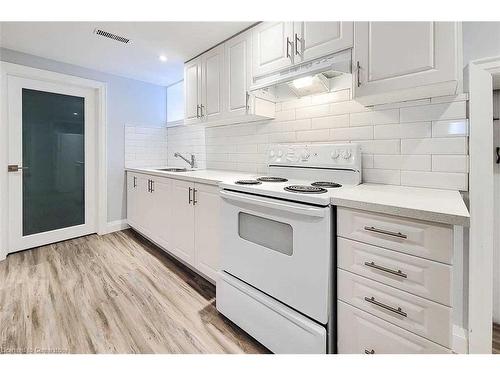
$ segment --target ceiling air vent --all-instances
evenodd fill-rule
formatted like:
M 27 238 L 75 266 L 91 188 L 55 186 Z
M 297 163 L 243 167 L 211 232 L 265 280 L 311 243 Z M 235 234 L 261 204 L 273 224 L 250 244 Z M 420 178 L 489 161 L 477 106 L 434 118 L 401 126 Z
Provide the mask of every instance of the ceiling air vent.
M 112 39 L 116 41 L 121 42 L 126 44 L 130 42 L 130 39 L 124 37 L 105 31 L 101 29 L 95 29 L 94 32 L 97 35 Z

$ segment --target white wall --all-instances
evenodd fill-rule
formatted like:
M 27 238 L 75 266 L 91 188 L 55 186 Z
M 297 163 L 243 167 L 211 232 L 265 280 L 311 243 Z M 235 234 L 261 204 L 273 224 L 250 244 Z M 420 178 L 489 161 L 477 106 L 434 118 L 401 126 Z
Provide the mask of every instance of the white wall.
M 166 122 L 166 87 L 112 75 L 77 66 L 22 53 L 16 51 L 0 48 L 0 60 L 13 63 L 99 81 L 107 83 L 108 164 L 108 222 L 124 219 L 126 215 L 126 197 L 124 163 L 124 130 L 125 124 L 143 124 L 149 126 L 164 126 Z
M 181 81 L 167 87 L 167 122 L 171 123 L 172 122 L 180 121 L 184 119 L 184 81 Z
M 484 58 L 498 56 L 500 55 L 500 22 L 463 22 L 462 26 L 463 38 L 463 53 L 464 57 L 463 61 L 465 67 L 470 61 Z

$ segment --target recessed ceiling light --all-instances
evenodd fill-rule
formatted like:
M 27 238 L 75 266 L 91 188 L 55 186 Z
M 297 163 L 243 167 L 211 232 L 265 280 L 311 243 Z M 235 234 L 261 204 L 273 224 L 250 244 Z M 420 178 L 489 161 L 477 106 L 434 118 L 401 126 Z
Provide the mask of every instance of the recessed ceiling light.
M 164 55 L 160 55 L 159 58 L 160 61 L 165 62 L 168 60 L 166 56 Z

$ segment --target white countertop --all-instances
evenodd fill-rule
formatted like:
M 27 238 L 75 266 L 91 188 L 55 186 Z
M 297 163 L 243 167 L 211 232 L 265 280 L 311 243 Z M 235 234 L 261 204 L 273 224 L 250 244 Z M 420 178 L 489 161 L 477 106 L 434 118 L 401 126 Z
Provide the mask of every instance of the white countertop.
M 173 172 L 159 171 L 152 167 L 142 168 L 125 168 L 126 171 L 141 173 L 163 177 L 167 177 L 176 179 L 196 182 L 214 185 L 218 185 L 219 182 L 253 178 L 263 175 L 261 174 L 257 175 L 253 173 L 234 171 L 223 170 L 201 169 L 189 170 L 185 172 Z M 165 167 L 157 167 L 160 168 L 167 168 Z
M 470 215 L 459 191 L 376 184 L 362 184 L 357 186 L 330 191 L 330 200 L 333 205 L 382 213 L 454 225 L 468 226 Z M 232 183 L 236 180 L 254 178 L 262 175 L 253 173 L 233 171 L 204 169 L 196 170 L 189 170 L 185 172 L 164 172 L 149 168 L 125 168 L 129 171 L 214 185 L 227 181 Z
M 468 226 L 470 215 L 461 195 L 458 191 L 388 185 L 376 184 L 362 184 L 351 188 L 340 190 L 330 199 L 333 205 L 389 214 L 430 221 L 455 225 Z

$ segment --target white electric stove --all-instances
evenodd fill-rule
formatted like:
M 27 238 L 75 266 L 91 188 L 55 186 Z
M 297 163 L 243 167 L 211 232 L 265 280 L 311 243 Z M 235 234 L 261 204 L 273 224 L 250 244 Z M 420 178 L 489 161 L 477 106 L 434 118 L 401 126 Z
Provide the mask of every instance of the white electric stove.
M 329 201 L 338 189 L 345 189 L 361 183 L 361 148 L 355 144 L 316 144 L 312 145 L 280 144 L 271 146 L 268 157 L 270 175 L 248 180 L 228 181 L 220 184 L 220 195 L 223 200 L 222 209 L 223 231 L 221 245 L 221 269 L 217 283 L 217 309 L 275 353 L 326 353 L 335 351 L 335 280 L 333 271 L 335 259 L 334 253 L 335 215 Z

